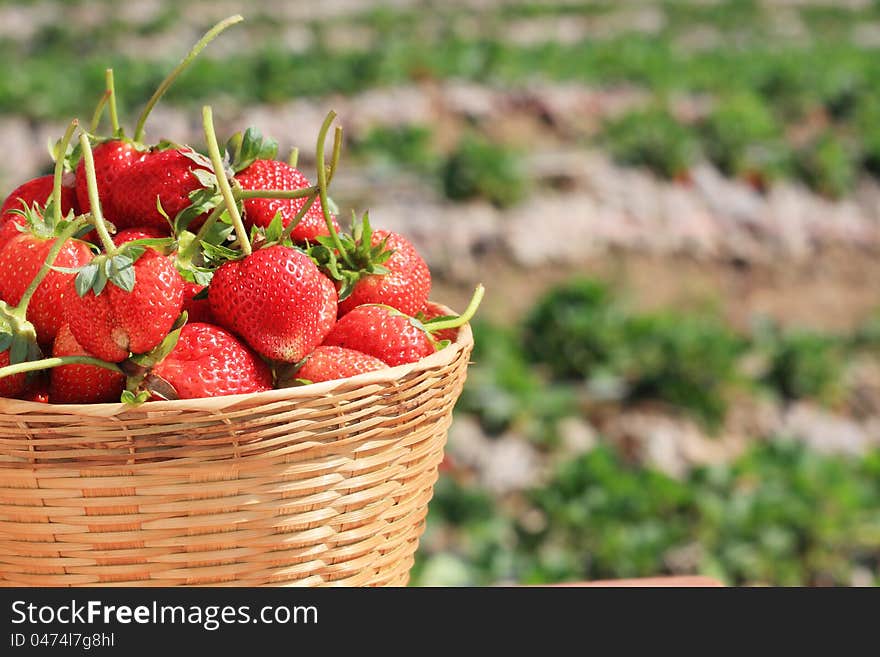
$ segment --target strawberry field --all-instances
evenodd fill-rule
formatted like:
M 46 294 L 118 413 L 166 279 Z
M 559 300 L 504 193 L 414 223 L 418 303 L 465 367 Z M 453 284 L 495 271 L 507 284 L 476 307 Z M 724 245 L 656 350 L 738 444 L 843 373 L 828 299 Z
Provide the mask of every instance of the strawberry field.
M 412 583 L 474 585 L 702 573 L 732 584 L 880 585 L 880 162 L 880 3 L 868 0 L 591 2 L 506 0 L 446 2 L 256 2 L 244 7 L 198 0 L 41 2 L 0 2 L 0 149 L 0 186 L 6 195 L 26 179 L 54 172 L 45 144 L 59 140 L 73 115 L 86 125 L 113 67 L 118 114 L 132 119 L 186 50 L 213 23 L 240 10 L 247 19 L 215 42 L 185 71 L 149 117 L 148 136 L 207 149 L 201 105 L 211 105 L 217 134 L 226 137 L 251 125 L 276 142 L 282 160 L 295 147 L 303 171 L 324 170 L 314 136 L 328 137 L 325 113 L 334 108 L 343 131 L 339 172 L 331 162 L 332 197 L 324 200 L 348 230 L 352 211 L 407 241 L 389 247 L 401 258 L 425 260 L 433 276 L 432 298 L 463 312 L 480 281 L 487 293 L 474 325 L 476 346 Z M 344 247 L 361 269 L 384 266 L 369 250 L 390 233 L 354 233 Z M 274 173 L 249 169 L 262 145 L 237 148 L 255 156 L 230 163 L 246 189 L 269 187 Z M 257 241 L 281 238 L 273 206 L 246 213 L 265 233 Z M 179 209 L 126 198 L 159 226 Z M 259 390 L 272 386 L 262 363 L 237 353 Z M 319 203 L 296 230 L 325 230 Z M 357 326 L 341 335 L 328 349 L 354 345 L 362 331 Z M 335 243 L 314 256 L 319 266 L 333 268 Z M 346 367 L 338 352 L 329 351 L 318 368 Z M 135 233 L 106 247 L 124 255 L 123 241 L 163 237 Z M 232 316 L 224 320 L 238 336 L 250 330 Z M 65 356 L 83 348 L 65 332 Z M 383 368 L 382 362 L 357 362 L 352 371 Z M 209 158 L 192 154 L 206 175 L 213 170 Z M 229 296 L 244 305 L 247 295 L 229 284 Z M 174 379 L 173 361 L 156 373 Z M 202 345 L 194 330 L 184 328 L 186 340 Z M 213 350 L 233 350 L 221 335 Z M 102 382 L 118 395 L 121 379 Z M 106 285 L 96 272 L 87 289 Z M 76 389 L 76 375 L 58 388 Z M 218 245 L 206 258 L 227 256 Z M 193 288 L 179 291 L 193 305 Z

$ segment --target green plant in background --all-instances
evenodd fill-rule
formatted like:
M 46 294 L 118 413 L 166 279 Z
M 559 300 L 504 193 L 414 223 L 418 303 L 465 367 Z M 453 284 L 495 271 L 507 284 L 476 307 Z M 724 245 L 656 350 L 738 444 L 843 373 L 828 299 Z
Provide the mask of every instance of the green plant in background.
M 841 398 L 842 392 L 842 357 L 844 344 L 834 337 L 807 331 L 780 332 L 776 329 L 769 338 L 764 337 L 765 348 L 768 353 L 768 367 L 762 381 L 787 399 L 811 398 L 827 403 L 833 403 Z
M 442 166 L 441 175 L 442 188 L 446 196 L 453 200 L 464 200 L 476 198 L 483 198 L 500 207 L 505 207 L 513 205 L 523 198 L 527 190 L 525 174 L 520 160 L 516 152 L 500 144 L 494 143 L 481 136 L 474 134 L 468 134 L 463 137 L 455 150 L 451 153 Z
M 738 380 L 737 363 L 744 350 L 744 341 L 715 318 L 666 312 L 630 317 L 624 328 L 628 351 L 628 359 L 624 366 L 624 375 L 629 387 L 628 396 L 632 399 L 656 399 L 690 412 L 709 426 L 716 427 L 723 421 L 727 408 L 726 392 Z
M 876 90 L 872 93 L 867 93 L 860 98 L 855 113 L 854 121 L 856 132 L 861 138 L 861 166 L 875 176 L 880 176 L 880 95 Z
M 698 142 L 691 130 L 680 124 L 665 107 L 656 106 L 645 109 L 634 110 L 606 123 L 603 127 L 601 141 L 609 150 L 615 160 L 623 164 L 645 167 L 668 179 L 684 176 L 691 169 L 699 154 Z
M 728 175 L 752 178 L 757 177 L 764 181 L 777 178 L 788 170 L 789 153 L 784 141 L 782 128 L 765 102 L 753 94 L 737 94 L 721 100 L 708 116 L 701 127 L 704 149 L 710 160 Z
M 832 198 L 840 198 L 852 190 L 857 179 L 856 156 L 851 145 L 831 131 L 826 131 L 799 151 L 797 155 L 797 165 L 801 176 L 810 187 L 819 193 Z
M 376 126 L 369 130 L 362 139 L 352 142 L 352 155 L 376 158 L 388 165 L 403 166 L 419 173 L 431 173 L 437 165 L 437 157 L 432 147 L 432 132 L 427 126 L 417 125 L 403 125 L 399 126 Z

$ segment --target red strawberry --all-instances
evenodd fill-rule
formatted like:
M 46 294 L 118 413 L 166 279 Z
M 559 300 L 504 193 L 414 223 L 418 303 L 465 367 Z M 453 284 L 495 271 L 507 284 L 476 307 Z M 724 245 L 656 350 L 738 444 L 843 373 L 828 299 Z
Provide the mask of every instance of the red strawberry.
M 16 398 L 25 393 L 27 385 L 27 374 L 21 373 L 6 377 L 0 378 L 0 397 L 9 398 Z M 0 352 L 0 367 L 5 367 L 10 365 L 10 358 L 9 349 Z
M 388 306 L 380 305 L 363 305 L 357 307 L 339 319 L 333 329 L 324 341 L 324 345 L 344 347 L 371 355 L 391 366 L 414 362 L 436 351 L 437 344 L 432 334 L 462 326 L 473 317 L 484 295 L 484 288 L 479 284 L 467 309 L 461 315 L 444 320 L 423 323 Z
M 340 318 L 324 342 L 324 346 L 337 346 L 355 350 L 373 356 L 390 366 L 394 366 L 417 361 L 435 351 L 435 345 L 429 334 L 409 317 L 390 307 L 379 305 L 361 305 Z
M 215 324 L 216 322 L 208 298 L 194 299 L 195 296 L 203 291 L 206 286 L 191 282 L 185 282 L 184 291 L 183 311 L 188 312 L 188 322 L 195 323 L 202 323 Z
M 156 227 L 145 226 L 141 227 L 129 228 L 121 230 L 112 237 L 114 244 L 120 246 L 128 242 L 144 239 L 152 239 L 165 238 L 169 237 L 169 231 L 160 229 Z
M 437 304 L 429 301 L 426 305 L 420 316 L 426 322 L 430 320 L 449 315 L 449 312 Z M 447 340 L 454 343 L 457 339 L 459 330 L 458 328 L 450 328 L 433 333 L 435 339 L 440 341 Z
M 117 209 L 112 202 L 111 191 L 115 186 L 117 180 L 122 173 L 135 164 L 143 160 L 146 154 L 138 149 L 132 142 L 118 139 L 113 139 L 100 144 L 93 148 L 93 155 L 100 200 L 103 211 L 106 216 L 115 222 L 118 214 Z M 78 205 L 82 213 L 90 212 L 91 207 L 88 195 L 88 190 L 83 161 L 81 159 L 76 170 L 75 194 Z
M 106 215 L 119 229 L 139 226 L 169 230 L 168 220 L 157 210 L 157 198 L 168 217 L 173 220 L 178 213 L 192 204 L 188 194 L 204 186 L 192 170 L 210 170 L 209 163 L 200 161 L 200 156 L 190 149 L 182 148 L 155 151 L 151 152 L 119 174 L 108 194 L 109 209 L 101 203 Z
M 414 315 L 423 310 L 431 289 L 431 276 L 428 266 L 410 242 L 399 234 L 381 230 L 372 233 L 371 242 L 372 246 L 379 246 L 386 238 L 385 247 L 393 252 L 382 265 L 389 273 L 368 275 L 360 279 L 354 286 L 350 295 L 340 302 L 339 308 L 340 317 L 357 306 L 367 304 L 382 304 L 390 306 L 408 315 Z
M 297 377 L 314 383 L 345 378 L 368 372 L 388 368 L 384 362 L 372 356 L 350 349 L 332 346 L 320 346 L 311 353 L 296 373 Z
M 74 292 L 70 296 L 66 309 L 71 331 L 79 344 L 100 359 L 111 362 L 120 362 L 128 357 L 129 353 L 147 353 L 162 341 L 179 315 L 182 307 L 184 283 L 170 259 L 150 248 L 134 263 L 135 285 L 130 293 L 109 282 L 97 297 L 91 288 L 81 297 Z
M 188 323 L 182 329 L 177 344 L 168 356 L 153 369 L 153 373 L 172 385 L 181 399 L 189 399 L 259 392 L 272 389 L 273 381 L 270 369 L 256 354 L 234 336 L 222 328 L 207 323 Z
M 266 358 L 288 362 L 297 362 L 310 353 L 321 343 L 334 324 L 337 310 L 337 296 L 334 286 L 318 269 L 312 260 L 300 251 L 280 244 L 258 250 L 241 260 L 227 262 L 218 268 L 209 287 L 209 301 L 215 317 L 221 325 L 242 337 L 250 347 Z
M 94 365 L 75 364 L 56 367 L 50 371 L 50 388 L 49 395 L 53 403 L 68 403 L 79 404 L 102 403 L 118 401 L 125 386 L 125 376 Z M 52 357 L 77 356 L 91 356 L 91 354 L 81 347 L 74 337 L 68 325 L 64 324 L 60 329 L 54 343 L 52 353 Z
M 44 207 L 53 191 L 54 175 L 45 175 L 26 182 L 14 190 L 6 199 L 0 209 L 0 246 L 17 233 L 13 225 L 6 224 L 17 224 L 23 226 L 25 222 L 24 218 L 13 210 L 23 210 L 25 206 L 29 208 L 36 203 Z M 71 186 L 64 184 L 72 181 L 66 176 L 62 183 L 61 194 L 61 201 L 62 215 L 67 216 L 70 211 L 77 209 L 77 201 L 75 191 Z
M 18 305 L 25 291 L 42 266 L 56 239 L 45 239 L 29 233 L 21 233 L 9 241 L 0 251 L 0 298 L 13 306 Z M 38 342 L 48 345 L 53 341 L 63 321 L 63 309 L 69 297 L 73 293 L 72 286 L 75 275 L 52 270 L 40 284 L 28 306 L 26 316 L 36 329 Z M 93 257 L 89 248 L 83 241 L 68 239 L 54 263 L 55 267 L 76 268 L 87 263 Z
M 250 190 L 263 189 L 286 190 L 295 190 L 307 188 L 311 185 L 307 178 L 297 169 L 284 162 L 265 159 L 258 159 L 235 176 L 243 189 Z M 296 199 L 247 199 L 243 201 L 245 211 L 244 220 L 247 227 L 255 226 L 268 227 L 276 213 L 280 212 L 283 224 L 286 227 L 307 202 L 307 197 Z M 292 231 L 291 238 L 294 242 L 314 241 L 317 236 L 329 234 L 324 216 L 321 210 L 320 202 L 316 201 Z M 333 217 L 334 228 L 340 229 Z

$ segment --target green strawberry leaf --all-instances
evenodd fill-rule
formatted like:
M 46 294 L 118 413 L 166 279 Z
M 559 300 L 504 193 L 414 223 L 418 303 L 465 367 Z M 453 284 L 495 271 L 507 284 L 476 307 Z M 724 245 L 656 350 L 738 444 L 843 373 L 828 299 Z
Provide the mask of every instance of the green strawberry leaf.
M 138 406 L 148 401 L 149 401 L 151 394 L 147 391 L 142 391 L 137 393 L 137 394 L 129 390 L 126 390 L 122 393 L 120 401 L 125 404 L 132 406 Z
M 186 157 L 198 165 L 202 169 L 208 169 L 204 173 L 211 172 L 213 168 L 211 160 L 206 156 L 188 148 L 179 148 L 180 154 Z
M 281 212 L 278 210 L 270 223 L 266 228 L 265 233 L 265 238 L 267 242 L 278 242 L 280 239 L 283 232 L 284 228 Z
M 89 290 L 93 289 L 97 281 L 99 270 L 99 265 L 93 261 L 80 269 L 74 281 L 75 289 L 79 297 L 84 297 Z
M 216 176 L 211 170 L 197 169 L 190 169 L 190 171 L 199 181 L 203 188 L 212 189 L 216 188 L 218 183 Z
M 132 292 L 135 286 L 136 280 L 134 266 L 134 257 L 126 253 L 120 253 L 107 260 L 104 270 L 106 275 L 110 282 L 127 292 Z
M 13 339 L 12 333 L 8 332 L 0 332 L 0 352 L 4 352 L 11 346 Z
M 200 243 L 204 252 L 210 259 L 222 261 L 239 259 L 242 254 L 238 251 L 216 244 L 212 244 L 203 240 Z
M 275 140 L 263 136 L 257 128 L 249 127 L 244 132 L 233 135 L 227 143 L 226 150 L 230 155 L 232 170 L 237 173 L 245 169 L 258 159 L 276 159 L 278 152 L 278 144 Z

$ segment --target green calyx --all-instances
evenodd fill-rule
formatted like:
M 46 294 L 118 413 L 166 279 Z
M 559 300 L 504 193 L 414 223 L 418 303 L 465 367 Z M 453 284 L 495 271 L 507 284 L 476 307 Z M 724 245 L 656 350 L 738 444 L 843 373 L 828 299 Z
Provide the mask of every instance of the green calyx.
M 119 365 L 120 369 L 127 377 L 126 388 L 121 397 L 121 402 L 133 405 L 138 405 L 145 402 L 154 397 L 166 400 L 179 399 L 177 392 L 169 382 L 154 373 L 153 369 L 172 353 L 179 340 L 181 332 L 188 320 L 187 312 L 183 312 L 175 322 L 169 333 L 150 353 L 134 355 Z
M 352 235 L 338 235 L 335 240 L 332 236 L 318 236 L 316 245 L 311 246 L 308 251 L 319 267 L 340 284 L 338 291 L 340 301 L 346 299 L 352 292 L 357 283 L 367 276 L 388 274 L 389 270 L 383 266 L 395 251 L 387 247 L 387 237 L 374 246 L 372 242 L 373 233 L 369 220 L 369 215 L 365 212 L 359 224 L 353 216 Z
M 249 127 L 243 132 L 237 133 L 230 138 L 226 145 L 226 153 L 232 169 L 235 173 L 242 171 L 259 159 L 275 160 L 278 153 L 278 143 L 273 139 L 266 137 L 255 127 Z

